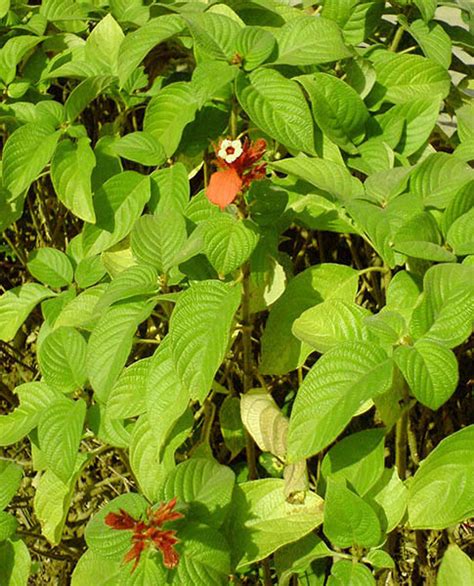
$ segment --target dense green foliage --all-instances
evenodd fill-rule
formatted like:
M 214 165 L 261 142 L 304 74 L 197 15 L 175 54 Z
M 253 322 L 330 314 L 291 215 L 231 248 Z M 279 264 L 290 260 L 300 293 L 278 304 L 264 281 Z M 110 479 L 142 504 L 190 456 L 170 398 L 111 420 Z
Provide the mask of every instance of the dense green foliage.
M 474 13 L 469 1 L 403 0 L 248 1 L 46 0 L 38 2 L 0 0 L 0 121 L 3 139 L 0 194 L 0 353 L 0 447 L 0 584 L 11 586 L 51 583 L 93 586 L 209 586 L 233 583 L 271 585 L 472 584 L 473 569 L 463 535 L 474 509 L 474 426 L 469 424 L 468 366 L 473 351 L 469 341 L 474 315 L 474 113 L 466 56 L 473 43 Z M 410 562 L 409 547 L 419 556 Z

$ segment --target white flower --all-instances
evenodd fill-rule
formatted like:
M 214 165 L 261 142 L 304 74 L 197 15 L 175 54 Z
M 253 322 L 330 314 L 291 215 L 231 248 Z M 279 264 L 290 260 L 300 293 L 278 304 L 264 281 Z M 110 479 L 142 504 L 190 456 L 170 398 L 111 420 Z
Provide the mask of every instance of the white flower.
M 234 140 L 224 139 L 221 143 L 218 153 L 218 157 L 224 160 L 228 163 L 232 163 L 238 158 L 240 157 L 243 151 L 242 145 L 240 140 Z

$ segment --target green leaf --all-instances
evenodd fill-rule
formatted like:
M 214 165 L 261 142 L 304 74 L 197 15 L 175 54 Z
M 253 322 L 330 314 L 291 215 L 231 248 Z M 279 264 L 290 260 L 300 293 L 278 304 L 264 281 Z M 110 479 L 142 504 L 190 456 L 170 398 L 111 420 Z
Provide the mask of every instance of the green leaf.
M 456 389 L 459 380 L 457 360 L 453 352 L 438 342 L 422 339 L 417 341 L 413 347 L 403 346 L 398 347 L 394 353 L 394 360 L 402 372 L 414 396 L 423 404 L 431 409 L 436 410 L 449 399 Z
M 138 416 L 146 411 L 146 392 L 148 381 L 153 365 L 153 358 L 147 358 L 138 360 L 123 370 L 111 391 L 107 403 L 107 411 L 109 416 L 113 419 L 124 419 Z
M 321 468 L 321 479 L 324 487 L 329 479 L 347 481 L 350 487 L 360 496 L 364 496 L 373 485 L 378 481 L 384 470 L 384 441 L 386 429 L 372 429 L 358 432 L 344 438 L 329 450 L 323 460 Z
M 202 404 L 210 389 L 216 372 L 222 362 L 227 351 L 230 330 L 234 316 L 240 302 L 240 288 L 217 281 L 194 282 L 179 298 L 171 317 L 169 334 L 172 354 L 178 374 L 184 387 L 188 390 L 192 399 L 199 400 Z
M 441 100 L 446 98 L 449 92 L 450 84 L 450 77 L 445 68 L 433 61 L 417 55 L 404 54 L 387 51 L 380 51 L 373 54 L 374 64 L 377 76 L 377 84 L 374 89 L 376 98 L 396 104 L 401 104 L 419 98 L 432 97 L 439 94 Z
M 421 292 L 421 282 L 416 276 L 406 271 L 398 271 L 391 280 L 388 286 L 386 294 L 386 310 L 399 313 L 407 322 L 410 320 L 413 310 Z
M 0 511 L 6 508 L 17 491 L 20 485 L 23 475 L 23 471 L 20 466 L 12 461 L 0 460 Z
M 44 299 L 56 296 L 53 292 L 42 285 L 31 283 L 26 284 L 9 290 L 0 296 L 0 340 L 7 342 L 14 338 L 18 330 L 35 306 Z
M 474 180 L 465 184 L 456 194 L 447 207 L 443 215 L 442 215 L 440 224 L 443 234 L 448 235 L 450 228 L 458 218 L 469 212 L 474 206 Z M 463 231 L 460 230 L 459 237 Z M 459 232 L 456 228 L 455 233 Z
M 337 24 L 328 19 L 304 16 L 290 20 L 278 31 L 278 45 L 279 51 L 277 63 L 292 65 L 311 65 L 332 62 L 352 56 L 350 50 L 345 46 L 341 31 Z
M 242 27 L 235 20 L 221 14 L 217 14 L 209 11 L 204 13 L 187 13 L 186 18 L 187 24 L 193 38 L 195 48 L 199 54 L 208 58 L 225 60 L 230 59 L 235 51 L 236 37 Z
M 458 256 L 463 256 L 469 254 L 474 254 L 474 234 L 472 228 L 474 224 L 474 209 L 471 210 L 457 218 L 450 228 L 447 234 L 447 242 Z
M 68 122 L 73 122 L 91 102 L 103 93 L 112 83 L 114 79 L 111 75 L 99 75 L 87 78 L 76 86 L 68 96 L 64 104 L 65 110 L 65 117 Z
M 434 18 L 438 2 L 437 0 L 414 0 L 414 4 L 416 5 L 425 21 L 430 21 Z
M 243 59 L 244 69 L 250 71 L 256 68 L 267 60 L 271 56 L 276 44 L 276 40 L 272 33 L 262 28 L 255 26 L 246 26 L 240 30 L 236 38 L 235 44 L 237 52 Z
M 21 540 L 9 540 L 0 544 L 0 582 L 6 586 L 26 586 L 30 575 L 31 561 L 29 551 L 25 543 Z
M 119 49 L 118 60 L 118 69 L 120 84 L 122 88 L 139 65 L 152 48 L 183 30 L 184 26 L 183 18 L 176 14 L 171 14 L 160 16 L 151 20 L 134 32 L 127 34 Z
M 189 505 L 186 515 L 187 519 L 199 522 L 205 522 L 209 526 L 217 528 L 221 526 L 227 514 L 232 497 L 232 492 L 234 487 L 235 477 L 231 469 L 210 459 L 198 458 L 191 458 L 177 466 L 167 477 L 162 489 L 162 500 L 168 501 L 175 497 Z
M 389 389 L 392 381 L 392 362 L 381 348 L 368 343 L 360 342 L 345 342 L 334 348 L 321 357 L 309 372 L 298 392 L 291 415 L 288 439 L 288 461 L 293 462 L 314 455 L 332 442 L 346 426 L 357 411 L 367 400 Z
M 151 176 L 151 196 L 148 206 L 152 212 L 158 215 L 172 208 L 183 214 L 190 198 L 190 187 L 186 167 L 181 163 L 177 163 L 169 167 L 154 172 Z
M 364 547 L 374 547 L 380 543 L 382 536 L 380 523 L 376 514 L 372 507 L 359 496 L 346 487 L 345 483 L 329 478 L 327 486 L 324 511 L 324 520 L 323 531 L 332 544 L 342 548 L 346 548 L 356 545 Z
M 474 309 L 474 296 L 473 292 L 474 270 L 471 266 L 455 264 L 445 264 L 432 266 L 425 274 L 423 284 L 423 293 L 413 311 L 410 327 L 410 334 L 416 338 L 428 338 L 451 348 L 460 344 L 471 334 Z
M 82 234 L 82 241 L 83 251 L 86 256 L 92 256 L 110 248 L 122 240 L 129 233 L 142 211 L 150 196 L 150 178 L 133 171 L 125 171 L 108 179 L 95 193 L 94 202 L 97 220 L 95 225 L 87 224 L 84 228 Z
M 422 20 L 416 20 L 409 24 L 408 30 L 420 46 L 426 57 L 439 64 L 447 70 L 451 64 L 452 52 L 452 44 L 450 38 L 441 25 L 435 22 L 431 22 L 427 23 Z
M 225 275 L 237 269 L 249 258 L 258 242 L 259 236 L 254 224 L 248 221 L 240 221 L 227 214 L 222 213 L 211 218 L 202 225 L 201 230 L 204 243 L 204 252 L 212 265 L 220 275 Z
M 350 584 L 352 586 L 375 586 L 376 582 L 370 570 L 364 565 L 360 563 L 354 563 L 348 560 L 340 560 L 333 564 L 327 584 L 329 586 L 345 586 Z
M 108 286 L 106 290 L 99 300 L 95 308 L 95 313 L 101 313 L 108 307 L 116 302 L 140 296 L 150 296 L 157 293 L 158 289 L 158 276 L 156 272 L 152 267 L 145 265 L 137 265 L 129 267 L 117 275 Z
M 303 85 L 311 101 L 313 115 L 319 127 L 333 142 L 349 153 L 354 153 L 358 151 L 353 143 L 359 143 L 365 133 L 365 125 L 369 117 L 368 111 L 358 93 L 349 85 L 345 82 L 332 75 L 323 73 L 317 73 L 310 75 L 301 76 L 296 79 Z
M 186 584 L 206 584 L 206 586 L 220 586 L 226 582 L 231 571 L 229 549 L 226 541 L 222 534 L 211 527 L 204 525 L 197 525 L 190 523 L 179 529 L 179 537 L 183 544 L 183 552 L 175 573 L 172 578 L 171 585 L 178 586 Z
M 15 517 L 9 513 L 0 511 L 0 543 L 4 541 L 14 535 L 17 527 L 18 523 Z
M 78 451 L 81 439 L 86 412 L 86 403 L 81 399 L 74 401 L 65 398 L 61 398 L 51 404 L 43 413 L 39 422 L 38 429 L 39 446 L 46 460 L 48 467 L 62 482 L 67 483 L 70 479 L 75 469 Z
M 11 4 L 10 0 L 1 0 L 0 3 L 0 18 L 4 18 L 7 15 L 10 8 L 10 4 Z
M 62 252 L 54 248 L 45 247 L 37 249 L 29 255 L 27 266 L 29 271 L 33 277 L 45 284 L 55 288 L 60 288 L 71 284 L 73 279 L 73 267 L 68 257 Z
M 9 190 L 14 198 L 30 187 L 31 183 L 36 180 L 53 155 L 60 134 L 49 124 L 35 122 L 23 125 L 10 135 L 3 148 L 3 181 L 5 188 Z
M 331 551 L 323 540 L 314 533 L 310 533 L 295 542 L 286 545 L 278 549 L 274 555 L 275 566 L 279 577 L 279 586 L 289 586 L 292 574 L 300 574 L 310 567 L 311 562 L 322 558 L 331 556 Z
M 168 273 L 170 269 L 175 263 L 175 257 L 181 249 L 187 238 L 186 224 L 183 216 L 172 207 L 155 215 L 143 215 L 134 225 L 131 235 L 131 246 L 134 257 L 140 262 L 154 267 L 161 273 Z
M 201 108 L 209 101 L 215 99 L 222 99 L 222 95 L 229 96 L 231 89 L 230 85 L 238 73 L 238 68 L 223 61 L 211 60 L 207 60 L 198 64 L 193 72 L 192 79 L 192 84 L 199 107 Z M 200 113 L 204 114 L 205 110 Z M 192 125 L 189 130 L 193 129 Z
M 277 162 L 272 162 L 271 167 L 279 171 L 296 177 L 310 183 L 319 189 L 330 194 L 331 198 L 344 202 L 363 193 L 363 188 L 359 180 L 351 176 L 350 173 L 346 167 L 333 161 L 317 158 L 310 158 L 303 155 L 296 156 L 298 157 L 284 159 Z
M 240 401 L 237 397 L 227 396 L 221 406 L 219 412 L 219 419 L 221 432 L 224 440 L 225 445 L 230 452 L 233 459 L 246 446 L 245 431 L 242 422 L 240 412 Z
M 49 333 L 43 341 L 38 352 L 38 359 L 41 372 L 47 384 L 61 392 L 70 393 L 84 386 L 87 377 L 86 372 L 86 355 L 87 343 L 81 334 L 72 327 L 61 327 Z
M 63 532 L 71 503 L 74 493 L 75 482 L 80 474 L 87 458 L 86 454 L 80 454 L 75 463 L 74 474 L 66 484 L 50 470 L 48 470 L 40 476 L 37 482 L 33 505 L 35 514 L 41 525 L 41 531 L 51 545 L 55 546 L 61 542 Z
M 150 134 L 160 142 L 163 147 L 167 157 L 171 157 L 177 149 L 181 139 L 182 134 L 186 125 L 194 120 L 197 108 L 197 103 L 194 96 L 192 83 L 178 82 L 166 86 L 160 90 L 158 94 L 152 98 L 146 108 L 143 124 L 144 131 Z
M 474 424 L 462 429 L 442 440 L 438 445 L 421 464 L 409 486 L 408 513 L 410 526 L 414 529 L 443 529 L 461 522 L 474 515 L 474 462 L 471 456 L 474 448 Z M 426 507 L 426 502 L 430 502 L 430 507 Z
M 456 544 L 450 544 L 447 549 L 442 559 L 437 578 L 437 586 L 450 586 L 454 584 L 461 586 L 468 586 L 474 582 L 474 563 L 467 554 L 462 551 Z
M 385 128 L 397 120 L 403 119 L 405 123 L 401 139 L 396 146 L 396 150 L 401 154 L 408 157 L 413 154 L 421 148 L 429 138 L 433 130 L 438 119 L 439 113 L 440 101 L 431 97 L 424 97 L 399 104 L 391 108 L 384 114 L 380 117 L 377 117 L 377 121 Z
M 15 78 L 17 66 L 28 53 L 44 40 L 44 37 L 38 36 L 23 35 L 10 38 L 5 42 L 0 50 L 0 77 L 7 86 L 12 83 Z
M 125 36 L 120 27 L 111 14 L 107 14 L 94 28 L 87 38 L 85 45 L 85 58 L 87 62 L 97 66 L 100 71 L 106 73 L 111 73 L 116 75 L 118 71 L 118 57 L 120 48 Z
M 112 147 L 115 152 L 123 158 L 148 166 L 158 166 L 165 162 L 167 156 L 161 143 L 150 133 L 138 131 L 127 134 L 114 143 Z
M 370 550 L 366 556 L 366 561 L 373 565 L 376 568 L 386 568 L 395 569 L 395 563 L 390 554 L 380 549 Z
M 75 567 L 71 577 L 71 586 L 89 586 L 93 579 L 95 586 L 111 586 L 118 583 L 118 579 L 124 571 L 129 572 L 129 567 L 124 568 L 120 562 L 113 560 L 104 558 L 96 554 L 93 550 L 87 549 L 83 555 L 79 559 Z
M 99 255 L 91 257 L 89 257 L 80 260 L 75 271 L 75 281 L 81 289 L 85 289 L 99 282 L 106 275 L 106 270 Z
M 434 207 L 440 209 L 446 208 L 459 190 L 466 184 L 474 178 L 474 172 L 471 167 L 454 156 L 440 152 L 431 154 L 426 158 L 415 168 L 410 177 L 410 188 L 413 195 L 422 197 L 425 206 Z
M 455 262 L 457 257 L 441 245 L 442 238 L 438 225 L 433 215 L 429 212 L 421 212 L 413 216 L 403 223 L 394 236 L 393 248 L 397 251 L 412 257 L 441 262 Z
M 121 561 L 132 545 L 131 538 L 133 534 L 129 531 L 119 531 L 105 524 L 105 518 L 110 512 L 119 513 L 120 509 L 123 509 L 136 519 L 144 516 L 148 506 L 147 502 L 141 495 L 131 492 L 119 496 L 108 503 L 97 513 L 90 520 L 85 530 L 85 539 L 87 544 L 91 551 L 107 560 L 111 559 Z
M 290 281 L 283 294 L 272 307 L 266 325 L 261 341 L 262 349 L 260 371 L 265 374 L 284 374 L 301 366 L 312 349 L 294 337 L 292 333 L 292 326 L 294 322 L 304 311 L 325 300 L 331 298 L 343 299 L 349 302 L 353 301 L 357 293 L 358 275 L 352 268 L 342 265 L 328 263 L 312 267 L 299 274 Z
M 306 493 L 304 503 L 292 504 L 285 500 L 284 491 L 284 480 L 278 479 L 262 479 L 237 485 L 234 491 L 232 507 L 228 524 L 229 530 L 228 534 L 230 541 L 233 563 L 239 571 L 253 562 L 263 559 L 284 545 L 294 542 L 309 533 L 321 524 L 323 519 L 322 509 L 323 501 L 319 496 L 312 492 Z
M 299 87 L 293 80 L 287 79 L 276 71 L 268 69 L 257 69 L 247 76 L 242 73 L 236 79 L 236 92 L 240 105 L 248 115 L 253 123 L 276 140 L 292 150 L 314 153 L 313 123 L 309 108 Z
M 139 324 L 149 316 L 152 306 L 145 302 L 128 302 L 111 306 L 104 312 L 89 338 L 86 363 L 89 380 L 99 400 L 105 402 L 125 363 L 132 347 L 134 333 Z
M 90 140 L 83 136 L 75 143 L 67 139 L 61 141 L 55 151 L 51 164 L 51 180 L 60 201 L 79 218 L 94 224 L 96 219 L 92 198 L 91 178 L 93 170 L 96 165 L 96 157 L 90 146 Z
M 43 382 L 35 382 L 22 384 L 14 390 L 18 396 L 20 404 L 15 410 L 7 415 L 0 415 L 0 446 L 6 446 L 18 442 L 32 430 L 36 427 L 42 412 L 53 402 L 59 397 L 58 393 L 50 388 Z
M 84 291 L 70 301 L 62 308 L 60 313 L 54 323 L 54 328 L 66 327 L 81 328 L 88 330 L 92 329 L 99 316 L 97 314 L 95 310 L 98 301 L 102 296 L 107 286 L 105 283 L 91 288 Z
M 371 338 L 369 331 L 364 322 L 364 318 L 368 317 L 372 314 L 366 309 L 353 303 L 336 298 L 327 300 L 303 312 L 293 323 L 292 334 L 322 354 L 346 341 L 355 341 L 360 340 L 367 341 Z

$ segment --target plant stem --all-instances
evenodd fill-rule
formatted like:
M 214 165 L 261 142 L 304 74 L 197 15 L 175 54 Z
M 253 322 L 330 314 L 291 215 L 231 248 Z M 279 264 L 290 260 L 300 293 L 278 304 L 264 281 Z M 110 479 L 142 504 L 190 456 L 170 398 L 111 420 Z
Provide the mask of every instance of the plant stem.
M 242 266 L 242 281 L 243 291 L 241 309 L 242 335 L 243 359 L 243 392 L 246 393 L 252 388 L 253 382 L 253 373 L 252 342 L 251 338 L 252 332 L 252 327 L 250 307 L 250 266 L 248 262 Z M 256 458 L 255 445 L 250 435 L 246 430 L 246 453 L 249 472 L 249 479 L 253 480 L 257 478 Z
M 405 383 L 403 387 L 404 406 L 400 417 L 396 424 L 395 441 L 395 457 L 398 474 L 401 480 L 405 480 L 406 476 L 407 464 L 408 431 L 408 390 Z
M 390 46 L 389 51 L 393 52 L 397 52 L 396 51 L 402 38 L 404 31 L 403 27 L 399 26 L 397 30 Z

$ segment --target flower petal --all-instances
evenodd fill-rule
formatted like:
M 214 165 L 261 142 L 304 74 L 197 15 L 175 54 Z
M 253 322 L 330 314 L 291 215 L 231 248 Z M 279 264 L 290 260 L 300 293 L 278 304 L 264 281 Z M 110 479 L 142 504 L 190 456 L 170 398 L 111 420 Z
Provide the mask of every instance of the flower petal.
M 217 171 L 211 175 L 209 184 L 206 190 L 206 195 L 209 200 L 223 209 L 235 200 L 242 186 L 242 180 L 234 169 L 229 169 L 222 171 Z

